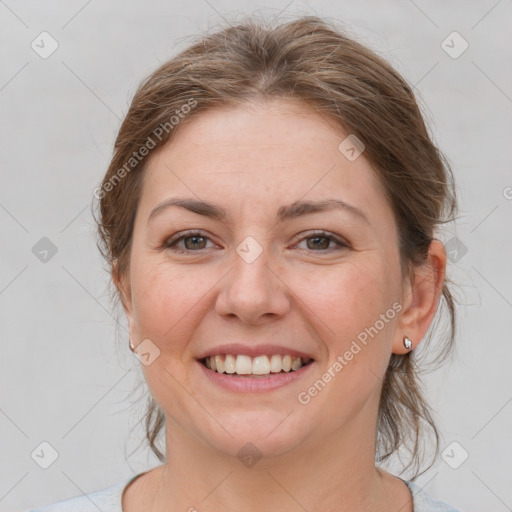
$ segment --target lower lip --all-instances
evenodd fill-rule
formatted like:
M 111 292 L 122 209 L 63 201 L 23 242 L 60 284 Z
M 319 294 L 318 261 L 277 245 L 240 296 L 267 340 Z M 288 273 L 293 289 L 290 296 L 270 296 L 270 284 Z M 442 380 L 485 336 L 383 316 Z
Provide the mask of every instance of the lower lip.
M 241 393 L 262 392 L 269 391 L 283 387 L 302 378 L 310 369 L 314 362 L 312 362 L 302 367 L 298 370 L 287 373 L 271 374 L 267 377 L 257 376 L 259 377 L 238 377 L 233 374 L 221 374 L 209 369 L 199 361 L 196 361 L 201 370 L 210 381 L 228 390 Z

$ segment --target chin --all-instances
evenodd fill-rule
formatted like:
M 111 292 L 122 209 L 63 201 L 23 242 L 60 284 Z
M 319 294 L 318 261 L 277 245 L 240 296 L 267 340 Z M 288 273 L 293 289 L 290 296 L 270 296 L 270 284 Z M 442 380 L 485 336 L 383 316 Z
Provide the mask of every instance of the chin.
M 227 455 L 236 457 L 241 460 L 245 457 L 262 459 L 284 455 L 300 445 L 306 436 L 307 428 L 303 428 L 297 422 L 297 416 L 289 406 L 288 410 L 276 408 L 275 410 L 253 410 L 237 411 L 236 413 L 217 416 L 217 420 L 226 430 L 222 428 L 215 422 L 204 436 L 204 441 L 215 449 Z M 213 435 L 213 431 L 219 434 L 217 436 Z

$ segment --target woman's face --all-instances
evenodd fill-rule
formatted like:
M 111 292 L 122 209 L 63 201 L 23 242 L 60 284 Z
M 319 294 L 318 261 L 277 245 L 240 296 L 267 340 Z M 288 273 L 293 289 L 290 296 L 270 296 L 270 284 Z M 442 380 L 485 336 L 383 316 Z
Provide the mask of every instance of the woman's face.
M 126 307 L 135 346 L 145 340 L 142 368 L 151 393 L 165 414 L 172 434 L 234 456 L 250 442 L 264 455 L 278 455 L 297 448 L 308 451 L 331 436 L 354 433 L 370 442 L 374 439 L 381 382 L 391 355 L 403 338 L 397 321 L 410 300 L 402 289 L 396 224 L 384 193 L 364 155 L 350 150 L 350 140 L 339 146 L 348 135 L 300 103 L 276 99 L 270 103 L 210 110 L 182 125 L 170 144 L 150 155 L 134 227 Z M 199 361 L 206 355 L 216 356 L 229 369 L 243 373 L 217 373 Z M 285 373 L 289 359 L 313 360 L 297 371 Z M 265 374 L 270 364 L 272 373 L 266 376 L 242 374 L 248 371 Z M 179 198 L 184 206 L 162 204 Z

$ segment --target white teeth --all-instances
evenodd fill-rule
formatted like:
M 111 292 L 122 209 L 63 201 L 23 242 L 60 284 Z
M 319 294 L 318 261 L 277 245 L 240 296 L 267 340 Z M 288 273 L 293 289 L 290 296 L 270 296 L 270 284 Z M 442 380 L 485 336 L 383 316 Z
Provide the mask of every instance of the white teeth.
M 220 355 L 216 355 L 216 356 L 206 358 L 207 360 L 209 359 L 214 361 L 215 366 L 215 370 L 219 373 L 224 373 L 225 369 L 224 363 L 221 356 Z
M 229 354 L 225 356 L 224 367 L 224 371 L 229 374 L 235 373 L 236 371 L 236 361 L 234 356 Z
M 300 368 L 302 364 L 301 358 L 296 358 L 292 360 L 291 367 L 292 370 L 296 370 Z
M 258 375 L 265 375 L 270 373 L 271 369 L 270 362 L 267 356 L 264 355 L 253 358 L 252 363 L 252 373 Z
M 280 372 L 282 369 L 282 357 L 279 355 L 275 354 L 271 356 L 270 363 L 270 371 L 276 373 Z
M 244 375 L 251 374 L 252 370 L 252 364 L 250 356 L 244 355 L 238 355 L 236 358 L 236 373 L 240 375 Z
M 309 362 L 310 358 L 303 359 L 299 357 L 294 357 L 287 355 L 282 356 L 278 354 L 274 354 L 271 356 L 263 355 L 252 357 L 245 355 L 237 355 L 227 354 L 226 356 L 218 355 L 206 357 L 204 361 L 206 367 L 218 373 L 223 373 L 243 375 L 267 375 L 274 373 L 296 371 Z

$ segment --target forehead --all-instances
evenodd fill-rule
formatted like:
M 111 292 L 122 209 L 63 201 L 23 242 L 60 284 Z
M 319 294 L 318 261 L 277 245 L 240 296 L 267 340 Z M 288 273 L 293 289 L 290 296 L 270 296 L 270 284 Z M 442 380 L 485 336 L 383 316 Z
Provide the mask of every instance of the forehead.
M 250 210 L 256 208 L 277 210 L 280 205 L 301 199 L 318 200 L 337 198 L 357 204 L 369 217 L 380 218 L 389 210 L 379 179 L 363 154 L 351 162 L 338 147 L 349 135 L 329 117 L 321 115 L 302 102 L 280 99 L 266 102 L 209 109 L 190 119 L 179 127 L 170 142 L 150 155 L 146 169 L 140 207 L 147 213 L 158 203 L 172 196 L 195 196 L 202 199 L 215 199 L 215 203 L 224 202 L 227 210 L 234 208 Z

